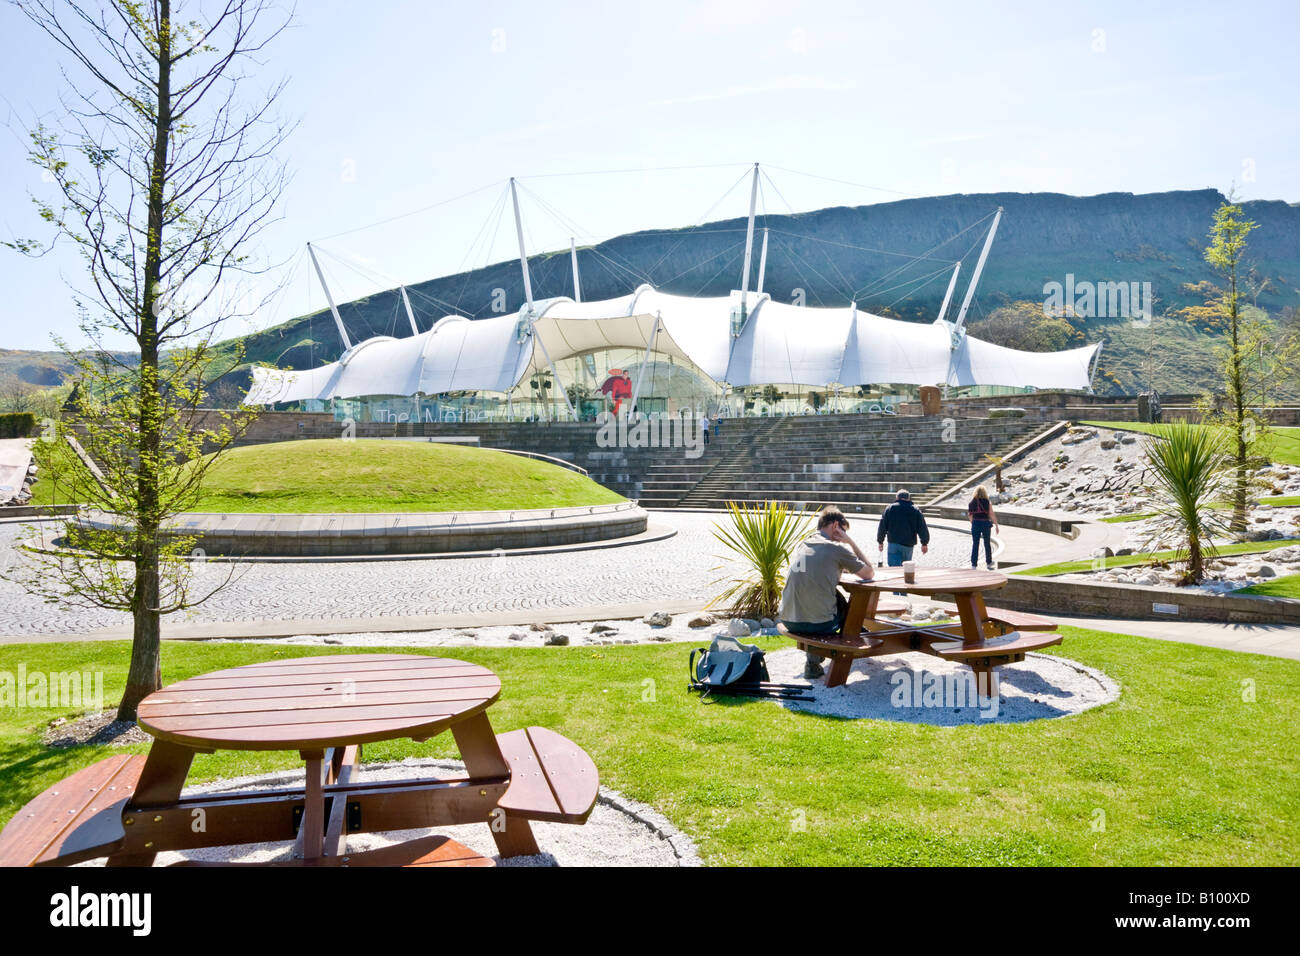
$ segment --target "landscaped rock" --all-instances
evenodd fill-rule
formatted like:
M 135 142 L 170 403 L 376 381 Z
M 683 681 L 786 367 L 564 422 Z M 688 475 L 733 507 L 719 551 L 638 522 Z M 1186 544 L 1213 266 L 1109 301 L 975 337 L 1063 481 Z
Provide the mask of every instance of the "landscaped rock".
M 1134 444 L 1137 440 L 1136 437 L 1130 434 L 1124 434 L 1117 439 L 1123 444 L 1128 445 Z
M 776 623 L 774 620 L 765 617 L 760 620 L 760 625 L 762 629 L 771 629 L 776 627 Z
M 1257 573 L 1260 577 L 1269 578 L 1276 577 L 1278 573 L 1276 568 L 1274 566 L 1267 564 L 1261 564 Z
M 1153 572 L 1148 572 L 1133 579 L 1134 584 L 1145 586 L 1157 586 L 1161 584 L 1161 580 L 1159 576 Z
M 556 632 L 551 632 L 545 636 L 545 644 L 549 646 L 567 646 L 570 642 L 568 636 L 562 633 Z
M 712 615 L 706 614 L 702 614 L 694 617 L 688 622 L 687 627 L 695 629 L 709 627 L 716 623 L 715 619 Z
M 735 637 L 750 636 L 751 630 L 745 621 L 738 619 L 732 619 L 727 622 L 727 635 Z
M 508 639 L 512 641 L 520 641 L 524 640 L 528 636 L 522 632 L 513 632 L 508 635 Z
M 652 627 L 668 627 L 672 622 L 672 616 L 665 612 L 658 611 L 646 616 L 642 622 Z
M 607 624 L 597 623 L 591 627 L 590 632 L 594 634 L 601 633 L 617 633 L 617 628 Z
M 755 632 L 760 630 L 761 626 L 759 621 L 754 619 L 741 619 L 745 625 L 749 628 L 750 632 Z
M 534 623 L 529 625 L 529 630 L 535 632 L 544 632 L 553 630 L 553 627 L 548 624 Z
M 1114 449 L 1118 443 L 1113 439 L 1103 439 L 1100 443 L 1100 447 L 1104 450 Z

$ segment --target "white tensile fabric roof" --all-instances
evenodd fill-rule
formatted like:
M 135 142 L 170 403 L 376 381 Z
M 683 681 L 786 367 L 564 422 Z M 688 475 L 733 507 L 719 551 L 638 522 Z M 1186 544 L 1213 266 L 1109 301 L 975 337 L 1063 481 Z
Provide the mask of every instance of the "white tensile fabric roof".
M 740 336 L 732 336 L 733 297 L 695 298 L 666 294 L 644 285 L 628 296 L 582 304 L 563 297 L 534 303 L 531 324 L 526 313 L 476 320 L 448 315 L 429 330 L 407 338 L 376 337 L 357 344 L 334 363 L 303 371 L 255 368 L 247 404 L 264 405 L 300 400 L 461 391 L 506 392 L 533 374 L 567 358 L 613 348 L 647 349 L 653 337 L 653 351 L 691 364 L 716 381 L 739 387 L 772 383 L 822 387 L 833 384 L 1000 385 L 1020 387 L 1088 389 L 1098 344 L 1051 354 L 1008 349 L 958 333 L 946 321 L 927 324 L 890 319 L 851 308 L 804 308 L 773 302 L 765 295 L 755 295 Z

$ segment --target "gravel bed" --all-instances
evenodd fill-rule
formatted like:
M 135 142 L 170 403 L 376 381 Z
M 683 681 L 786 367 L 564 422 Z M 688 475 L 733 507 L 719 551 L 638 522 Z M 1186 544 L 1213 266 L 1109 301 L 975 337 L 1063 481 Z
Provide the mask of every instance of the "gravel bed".
M 996 699 L 986 692 L 975 698 L 971 692 L 972 671 L 965 665 L 917 652 L 856 660 L 846 684 L 827 690 L 822 680 L 806 681 L 802 676 L 805 659 L 803 651 L 788 649 L 767 654 L 767 663 L 772 682 L 810 684 L 813 701 L 778 701 L 778 706 L 819 715 L 856 719 L 864 718 L 943 726 L 996 723 L 1016 723 L 1074 715 L 1117 699 L 1120 687 L 1104 673 L 1071 660 L 1050 655 L 1031 653 L 1021 662 L 996 669 Z
M 634 866 L 639 867 L 699 866 L 700 860 L 694 843 L 655 811 L 602 786 L 595 809 L 584 825 L 531 823 L 541 854 L 500 860 L 486 823 L 416 830 L 355 834 L 347 837 L 347 851 L 359 852 L 434 834 L 446 835 L 503 866 L 522 867 Z M 159 853 L 154 865 L 162 866 L 186 860 L 255 863 L 290 858 L 293 844 L 284 841 Z M 457 761 L 412 758 L 398 763 L 362 764 L 361 778 L 367 782 L 388 781 L 429 777 L 444 778 L 464 774 L 463 764 Z M 225 779 L 185 789 L 184 795 L 237 792 L 261 788 L 303 786 L 303 771 Z M 81 865 L 102 866 L 103 859 Z

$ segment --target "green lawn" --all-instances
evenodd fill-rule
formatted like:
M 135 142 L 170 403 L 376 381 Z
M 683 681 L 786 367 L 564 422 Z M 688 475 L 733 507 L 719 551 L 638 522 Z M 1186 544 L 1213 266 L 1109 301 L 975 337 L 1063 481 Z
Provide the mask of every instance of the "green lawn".
M 1217 548 L 1217 554 L 1225 556 L 1260 553 L 1300 544 L 1300 539 L 1293 538 L 1261 542 L 1244 542 L 1222 545 Z M 1014 570 L 1013 574 L 1048 576 L 1094 570 L 1093 559 L 1085 559 Z M 1104 565 L 1109 569 L 1147 564 L 1157 561 L 1177 560 L 1178 554 L 1175 550 L 1157 552 L 1137 553 L 1131 555 L 1107 557 Z
M 327 439 L 283 442 L 232 449 L 220 458 L 205 478 L 203 495 L 195 511 L 304 513 L 491 510 L 561 507 L 622 502 L 624 498 L 579 474 L 548 463 L 478 448 L 416 441 Z
M 1279 426 L 1270 428 L 1268 439 L 1269 448 L 1263 450 L 1273 462 L 1300 466 L 1300 427 L 1287 427 Z M 1104 429 L 1129 431 L 1151 435 L 1162 426 L 1135 422 L 1082 421 L 1078 424 Z
M 1243 588 L 1233 593 L 1300 599 L 1300 574 L 1292 574 L 1278 577 L 1265 582 Z
M 490 712 L 498 732 L 538 723 L 553 728 L 587 749 L 600 769 L 603 783 L 656 807 L 697 841 L 711 864 L 1079 865 L 1288 864 L 1300 857 L 1300 764 L 1293 731 L 1300 719 L 1300 662 L 1064 627 L 1064 655 L 1104 670 L 1122 685 L 1120 700 L 1073 717 L 1022 724 L 943 728 L 882 721 L 831 719 L 786 711 L 772 701 L 747 700 L 703 704 L 683 689 L 686 648 L 680 645 L 442 650 L 493 669 L 503 679 L 503 696 Z M 39 730 L 59 711 L 0 709 L 0 821 L 58 779 L 106 755 L 102 747 L 51 751 L 39 745 Z M 125 642 L 11 645 L 0 648 L 0 669 L 14 672 L 21 661 L 29 673 L 103 668 L 109 699 L 121 689 L 128 658 Z M 263 659 L 357 650 L 169 643 L 164 650 L 164 681 Z M 293 767 L 295 755 L 226 753 L 197 757 L 192 781 Z M 367 760 L 453 755 L 449 734 L 424 743 L 396 742 L 366 747 Z M 1245 681 L 1255 688 L 1255 701 L 1242 701 Z M 767 649 L 789 646 L 778 638 L 763 638 Z M 1105 830 L 1094 830 L 1098 809 L 1105 814 Z
M 1103 517 L 1097 520 L 1106 523 L 1126 523 L 1141 520 L 1147 518 L 1152 517 L 1154 513 L 1129 513 L 1105 517 Z

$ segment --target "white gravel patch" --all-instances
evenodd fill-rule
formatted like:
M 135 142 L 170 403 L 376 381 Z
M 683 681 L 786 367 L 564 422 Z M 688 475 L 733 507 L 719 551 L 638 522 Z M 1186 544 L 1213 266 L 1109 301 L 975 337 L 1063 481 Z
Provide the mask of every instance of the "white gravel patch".
M 530 825 L 542 854 L 501 860 L 487 824 L 474 824 L 427 829 L 354 834 L 347 837 L 347 851 L 359 852 L 432 835 L 445 835 L 506 867 L 664 867 L 701 865 L 694 843 L 651 808 L 631 800 L 602 786 L 597 803 L 585 825 L 534 822 Z M 155 864 L 160 867 L 185 860 L 253 863 L 289 859 L 293 843 L 279 841 L 263 843 L 158 853 Z M 458 761 L 409 758 L 399 763 L 362 764 L 360 778 L 367 782 L 464 775 L 464 766 Z M 229 793 L 261 788 L 303 786 L 304 771 L 297 771 L 226 779 L 184 789 L 185 796 L 209 793 Z M 103 859 L 79 865 L 103 866 Z
M 982 687 L 978 697 L 973 691 L 973 672 L 965 665 L 918 652 L 855 660 L 846 684 L 827 690 L 822 679 L 811 681 L 813 701 L 780 701 L 781 706 L 813 714 L 856 719 L 866 718 L 945 726 L 990 723 L 1015 723 L 1074 715 L 1118 698 L 1119 685 L 1102 672 L 1062 657 L 1031 653 L 1022 662 L 995 669 L 995 696 Z M 809 683 L 802 678 L 805 654 L 794 648 L 767 654 L 767 665 L 773 683 Z
M 257 643 L 281 645 L 305 645 L 439 647 L 481 646 L 490 647 L 536 647 L 547 645 L 548 631 L 532 631 L 528 625 L 492 626 L 401 632 L 367 632 L 351 634 L 305 634 L 273 639 L 214 640 L 209 643 Z M 603 620 L 546 625 L 550 633 L 567 636 L 569 645 L 623 645 L 676 642 L 693 642 L 707 645 L 714 636 L 726 636 L 728 619 L 722 618 L 709 627 L 689 628 L 687 623 L 695 614 L 678 614 L 670 626 L 654 627 L 639 620 Z M 753 636 L 777 634 L 775 628 L 752 630 Z M 593 632 L 596 626 L 610 629 Z

